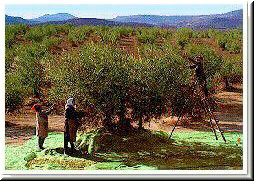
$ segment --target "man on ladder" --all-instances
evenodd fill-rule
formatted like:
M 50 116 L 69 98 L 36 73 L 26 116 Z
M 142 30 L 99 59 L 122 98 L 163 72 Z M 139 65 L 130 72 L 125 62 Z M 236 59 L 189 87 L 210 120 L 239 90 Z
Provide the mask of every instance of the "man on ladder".
M 201 101 L 205 112 L 209 117 L 210 121 L 210 125 L 215 135 L 216 140 L 218 140 L 218 139 L 215 128 L 214 129 L 213 123 L 213 119 L 215 122 L 215 124 L 221 135 L 225 143 L 226 141 L 226 140 L 222 130 L 220 128 L 218 124 L 219 122 L 216 118 L 211 109 L 210 103 L 209 102 L 207 98 L 209 97 L 209 92 L 207 86 L 207 82 L 205 73 L 203 65 L 203 58 L 202 56 L 198 56 L 193 59 L 188 57 L 187 59 L 193 64 L 189 67 L 192 69 L 195 69 L 195 80 L 194 85 L 193 87 L 196 94 L 201 97 Z M 171 138 L 172 135 L 178 122 L 182 116 L 183 115 L 180 115 L 175 125 L 174 126 L 173 130 L 172 130 L 169 138 Z
M 201 86 L 202 90 L 206 97 L 208 97 L 209 93 L 208 91 L 206 77 L 203 65 L 203 58 L 202 56 L 198 56 L 194 59 L 190 58 L 188 60 L 192 62 L 190 63 L 194 63 L 190 66 L 191 69 L 195 69 L 196 80 L 197 80 L 199 85 Z

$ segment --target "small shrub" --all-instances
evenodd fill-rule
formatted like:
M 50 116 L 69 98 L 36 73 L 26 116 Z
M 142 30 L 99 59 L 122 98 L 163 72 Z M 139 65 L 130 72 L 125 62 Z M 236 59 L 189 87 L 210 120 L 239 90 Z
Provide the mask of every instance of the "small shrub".
M 242 45 L 241 47 L 241 43 L 240 45 L 239 41 L 235 40 L 232 40 L 228 41 L 225 45 L 225 49 L 231 52 L 231 53 L 235 53 L 236 54 L 240 53 Z
M 159 36 L 159 32 L 157 28 L 139 28 L 138 30 L 137 28 L 136 36 L 139 42 L 143 43 L 147 43 L 148 45 L 148 43 L 152 44 L 155 43 L 156 40 Z
M 14 59 L 16 52 L 15 54 L 16 50 L 16 47 L 12 47 L 14 48 L 7 48 L 5 51 L 5 71 L 7 74 L 10 70 L 11 66 L 14 61 Z
M 179 28 L 181 29 L 177 29 L 176 33 L 175 37 L 176 35 L 176 39 L 177 43 L 180 47 L 182 49 L 189 43 L 191 38 L 192 38 L 193 34 L 193 30 L 188 28 Z
M 225 49 L 226 48 L 227 38 L 226 36 L 222 35 L 220 35 L 218 39 L 217 37 L 217 42 L 220 48 Z
M 193 32 L 193 37 L 196 38 L 209 38 L 209 35 L 207 30 L 197 31 L 199 30 Z
M 42 25 L 40 26 L 35 26 L 31 28 L 30 29 L 25 35 L 25 38 L 32 41 L 33 42 L 40 42 L 44 40 L 45 38 L 49 38 L 51 36 L 55 35 L 60 32 L 61 28 L 60 30 L 59 26 L 55 25 Z
M 19 24 L 21 25 L 7 25 L 5 28 L 5 47 L 7 48 L 11 48 L 15 42 L 15 39 L 18 34 L 25 34 L 27 30 L 27 29 L 26 25 L 25 25 Z
M 74 28 L 69 30 L 68 36 L 68 40 L 74 42 L 80 42 L 86 39 L 88 36 L 92 31 L 92 27 L 88 26 L 83 26 L 81 27 L 74 27 Z
M 53 46 L 55 46 L 60 44 L 61 40 L 60 38 L 51 38 L 49 39 L 47 38 L 42 41 L 41 45 L 46 47 L 47 49 Z

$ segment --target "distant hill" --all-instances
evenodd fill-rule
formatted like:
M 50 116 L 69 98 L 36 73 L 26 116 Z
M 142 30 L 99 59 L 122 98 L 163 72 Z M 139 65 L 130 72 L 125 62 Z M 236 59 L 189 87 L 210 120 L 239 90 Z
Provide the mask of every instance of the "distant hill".
M 222 14 L 211 15 L 203 16 L 196 20 L 188 22 L 188 26 L 186 27 L 190 27 L 196 29 L 205 29 L 210 28 L 221 29 L 234 28 L 238 28 L 242 29 L 243 25 L 243 11 L 241 10 L 238 10 L 234 11 Z
M 5 15 L 5 24 L 11 25 L 12 24 L 33 24 L 38 23 L 38 22 L 31 20 L 24 19 L 20 17 L 17 17 Z
M 46 14 L 37 18 L 31 19 L 32 21 L 36 21 L 42 23 L 54 21 L 63 21 L 71 19 L 78 18 L 70 14 L 66 13 L 58 13 L 56 14 Z
M 74 18 L 76 19 L 72 19 L 63 21 L 54 21 L 44 23 L 46 24 L 63 24 L 80 25 L 92 25 L 96 26 L 100 25 L 111 26 L 122 24 L 123 23 L 118 22 L 110 21 L 104 19 L 90 18 Z
M 221 14 L 206 15 L 190 16 L 170 16 L 148 15 L 139 15 L 123 16 L 119 16 L 113 19 L 109 19 L 85 18 L 78 18 L 70 14 L 66 13 L 61 13 L 49 15 L 49 14 L 44 15 L 38 18 L 32 19 L 24 19 L 20 17 L 14 17 L 6 15 L 5 20 L 6 24 L 11 24 L 22 23 L 31 25 L 42 24 L 70 24 L 78 26 L 79 25 L 92 25 L 96 26 L 100 25 L 105 26 L 147 26 L 149 27 L 154 26 L 176 28 L 187 27 L 195 29 L 205 29 L 212 28 L 219 29 L 238 28 L 242 29 L 243 25 L 243 9 Z
M 218 16 L 224 18 L 238 18 L 242 19 L 243 17 L 243 10 L 241 9 L 239 10 L 237 10 L 222 14 L 216 16 Z
M 179 22 L 184 21 L 189 21 L 193 19 L 193 17 L 191 16 L 168 16 L 150 15 L 133 15 L 129 16 L 119 16 L 113 19 L 112 20 L 112 21 L 126 23 L 131 23 L 129 22 L 138 23 L 143 23 L 150 24 L 158 26 L 166 25 L 170 26 L 174 26 L 178 24 Z
M 91 18 L 74 18 L 76 19 L 72 19 L 64 21 L 54 21 L 43 23 L 46 24 L 69 24 L 77 26 L 81 25 L 85 25 L 102 26 L 150 26 L 148 27 L 153 26 L 153 25 L 142 23 L 136 23 L 130 22 L 128 23 L 116 22 L 103 19 Z
M 141 15 L 123 16 L 119 16 L 113 19 L 112 20 L 112 21 L 125 23 L 131 23 L 129 22 L 138 23 L 142 23 L 151 24 L 157 26 L 170 26 L 179 28 L 184 27 L 188 27 L 196 29 L 200 29 L 213 28 L 219 29 L 232 28 L 242 28 L 243 20 L 243 10 L 241 9 L 242 10 L 238 10 L 222 14 L 207 15 L 189 16 L 169 16 L 147 15 Z
M 6 15 L 5 20 L 5 24 L 21 24 L 19 23 L 31 25 L 52 24 L 70 24 L 75 26 L 84 25 L 89 25 L 100 26 L 98 25 L 105 26 L 135 26 L 133 27 L 140 26 L 145 26 L 149 27 L 154 26 L 150 24 L 140 23 L 127 22 L 127 23 L 116 22 L 104 19 L 90 18 L 78 18 L 69 14 L 65 13 L 57 13 L 59 14 L 49 15 L 45 15 L 38 18 L 32 19 L 24 19 L 20 17 L 15 17 Z

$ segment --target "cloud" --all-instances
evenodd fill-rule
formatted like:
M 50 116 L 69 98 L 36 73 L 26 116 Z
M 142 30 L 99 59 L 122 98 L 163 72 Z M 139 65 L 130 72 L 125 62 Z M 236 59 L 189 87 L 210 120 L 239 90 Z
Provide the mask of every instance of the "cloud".
M 25 19 L 29 19 L 36 18 L 45 14 L 41 13 L 33 12 L 22 13 L 24 12 L 6 12 L 7 15 L 12 16 L 21 17 Z

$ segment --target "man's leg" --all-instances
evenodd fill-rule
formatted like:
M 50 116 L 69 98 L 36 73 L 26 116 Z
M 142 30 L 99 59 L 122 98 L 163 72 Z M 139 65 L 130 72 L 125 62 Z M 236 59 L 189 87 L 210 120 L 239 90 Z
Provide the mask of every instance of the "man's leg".
M 66 153 L 68 149 L 68 134 L 66 133 L 64 133 L 64 153 Z
M 38 137 L 38 149 L 44 149 L 43 145 L 45 138 Z
M 45 149 L 43 146 L 45 139 L 46 138 L 40 138 L 41 140 L 40 147 L 41 149 Z
M 70 142 L 71 146 L 71 148 L 72 154 L 75 150 L 74 143 L 72 142 Z

